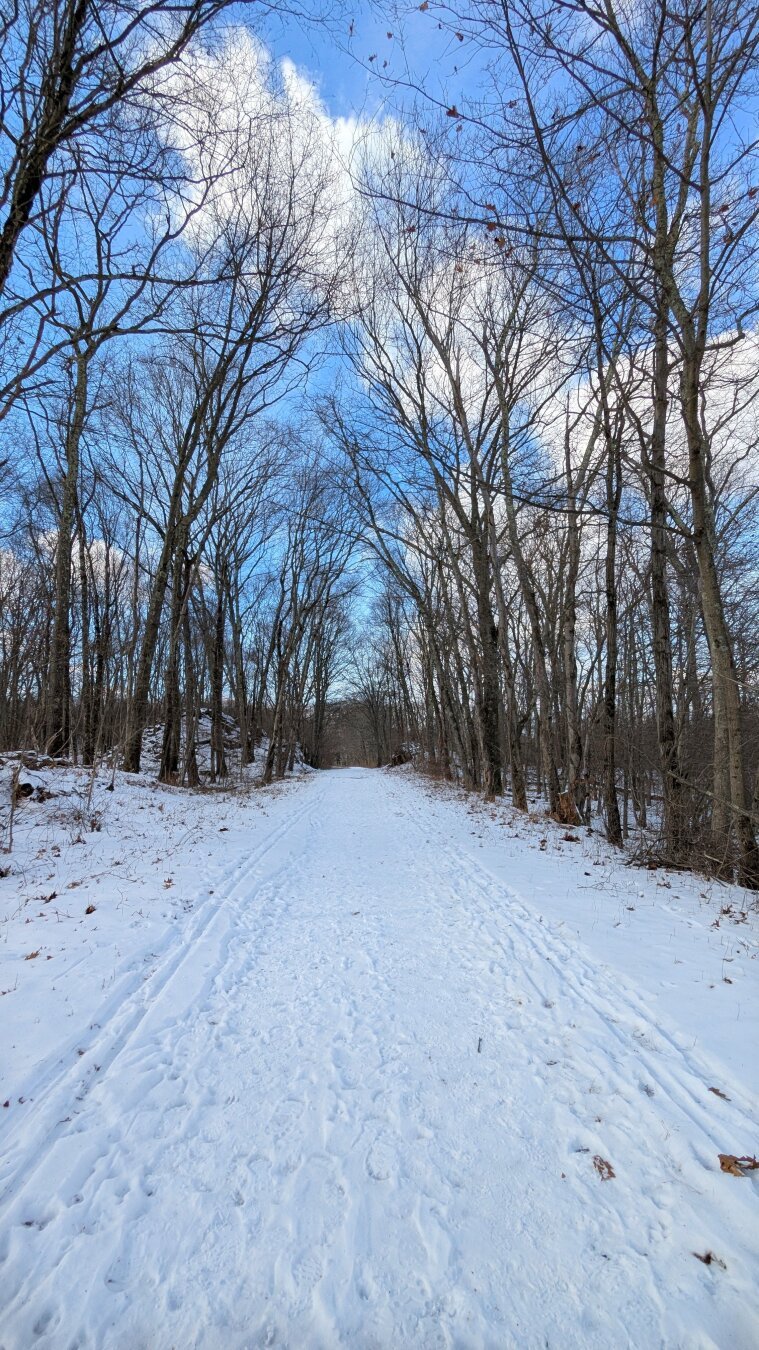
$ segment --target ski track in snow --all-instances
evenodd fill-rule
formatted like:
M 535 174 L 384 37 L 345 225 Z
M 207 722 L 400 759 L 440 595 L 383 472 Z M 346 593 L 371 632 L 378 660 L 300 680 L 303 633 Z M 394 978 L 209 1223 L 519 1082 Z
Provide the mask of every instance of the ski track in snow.
M 452 806 L 436 814 L 411 776 L 347 769 L 311 777 L 292 791 L 277 824 L 254 852 L 222 868 L 212 859 L 200 884 L 205 897 L 183 928 L 172 928 L 147 977 L 126 976 L 101 1008 L 83 1058 L 62 1071 L 59 1059 L 39 1073 L 29 1116 L 5 1129 L 0 1191 L 0 1347 L 66 1350 L 239 1350 L 253 1346 L 328 1347 L 654 1347 L 747 1349 L 759 1342 L 757 1182 L 720 1173 L 716 1153 L 755 1143 L 756 1119 L 739 1084 L 725 1084 L 729 1102 L 708 1094 L 709 1072 L 676 1028 L 659 1025 L 635 990 L 536 914 L 523 896 L 492 874 L 450 828 Z M 603 1182 L 593 1157 L 608 1159 L 616 1176 Z M 725 1264 L 706 1266 L 692 1255 L 709 1249 Z

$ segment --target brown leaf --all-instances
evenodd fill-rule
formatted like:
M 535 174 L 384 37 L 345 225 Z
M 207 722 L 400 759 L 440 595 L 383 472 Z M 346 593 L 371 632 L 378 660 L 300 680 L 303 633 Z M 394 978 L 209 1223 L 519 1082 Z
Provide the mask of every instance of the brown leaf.
M 450 108 L 446 109 L 446 116 L 458 119 L 461 115 L 457 109 L 456 105 L 452 105 Z
M 695 1251 L 692 1252 L 694 1257 L 706 1265 L 716 1264 L 724 1270 L 726 1267 L 725 1263 L 710 1250 L 702 1254 Z
M 86 907 L 85 914 L 89 915 L 95 912 L 96 908 L 94 904 L 90 904 Z
M 713 1086 L 707 1090 L 719 1098 L 726 1101 L 732 1100 L 718 1088 Z
M 613 1179 L 616 1175 L 612 1166 L 608 1161 L 604 1159 L 599 1155 L 594 1155 L 593 1160 L 594 1167 L 598 1173 L 602 1180 L 606 1180 Z
M 37 958 L 40 954 L 40 948 L 31 952 L 24 957 L 24 961 L 29 961 Z
M 747 1171 L 754 1170 L 759 1168 L 759 1161 L 754 1157 L 743 1156 L 739 1157 L 732 1155 L 720 1153 L 718 1155 L 720 1163 L 720 1167 L 723 1172 L 739 1177 L 745 1177 Z

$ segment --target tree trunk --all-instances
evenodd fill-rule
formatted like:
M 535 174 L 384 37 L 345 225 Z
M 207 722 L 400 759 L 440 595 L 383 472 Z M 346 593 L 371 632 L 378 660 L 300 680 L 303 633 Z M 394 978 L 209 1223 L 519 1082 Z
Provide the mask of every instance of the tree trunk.
M 562 629 L 565 682 L 565 708 L 567 747 L 567 796 L 568 814 L 574 809 L 576 814 L 582 759 L 582 739 L 580 730 L 577 679 L 576 624 L 577 603 L 576 594 L 580 563 L 580 541 L 575 491 L 572 481 L 569 453 L 567 449 L 566 473 L 568 486 L 569 506 L 567 516 L 567 554 L 564 609 Z
M 223 704 L 225 618 L 225 579 L 223 563 L 217 570 L 216 583 L 216 595 L 211 667 L 211 755 L 211 776 L 213 781 L 226 776 L 228 772 L 224 749 Z
M 196 742 L 198 713 L 197 692 L 197 685 L 192 647 L 192 630 L 189 599 L 191 588 L 191 564 L 189 559 L 185 558 L 184 565 L 184 590 L 186 598 L 182 615 L 185 682 L 185 735 L 183 781 L 191 788 L 199 785 L 200 779 L 197 762 Z
M 616 692 L 618 645 L 616 558 L 617 536 L 617 521 L 622 489 L 619 445 L 607 441 L 606 502 L 607 508 L 607 533 L 605 563 L 605 590 L 606 594 L 604 696 L 604 800 L 607 839 L 614 846 L 621 847 L 623 842 L 616 781 Z
M 700 428 L 698 362 L 687 353 L 682 380 L 682 401 L 689 451 L 689 483 L 693 508 L 693 532 L 700 579 L 702 614 L 711 656 L 715 725 L 715 794 L 724 790 L 723 785 L 726 775 L 729 782 L 732 816 L 739 848 L 739 878 L 741 885 L 759 889 L 759 852 L 747 803 L 744 772 L 739 683 L 724 608 L 716 563 L 715 528 L 712 504 L 706 480 L 706 445 Z M 721 761 L 726 746 L 728 757 L 727 776 Z
M 494 621 L 490 601 L 490 570 L 484 542 L 479 538 L 472 540 L 473 565 L 482 669 L 481 686 L 480 717 L 484 767 L 484 789 L 486 797 L 500 796 L 503 790 L 502 773 L 502 760 L 499 716 L 500 694 L 498 672 L 498 628 Z
M 667 581 L 667 510 L 665 480 L 669 366 L 667 314 L 661 301 L 656 320 L 654 362 L 654 412 L 648 463 L 651 498 L 651 600 L 652 638 L 656 691 L 656 721 L 663 790 L 663 833 L 668 854 L 675 862 L 682 857 L 684 849 L 682 807 L 682 778 L 674 715 L 670 611 Z
M 56 555 L 55 586 L 55 611 L 48 678 L 46 748 L 48 754 L 56 756 L 66 754 L 70 749 L 70 604 L 73 533 L 77 498 L 81 439 L 84 427 L 87 405 L 89 352 L 78 351 L 75 360 L 76 371 L 73 406 L 66 437 L 66 462 L 63 483 Z
M 123 767 L 126 772 L 137 773 L 140 769 L 143 733 L 146 725 L 152 668 L 160 630 L 161 619 L 172 560 L 175 552 L 177 528 L 173 520 L 169 517 L 151 593 L 137 668 L 130 712 L 130 725 L 126 740 Z
M 165 715 L 159 775 L 159 781 L 170 784 L 177 783 L 179 770 L 181 734 L 180 646 L 184 595 L 183 576 L 184 560 L 179 549 L 174 557 L 170 617 L 169 649 L 165 680 Z
M 502 454 L 506 511 L 512 553 L 531 630 L 535 675 L 538 697 L 537 712 L 540 755 L 551 814 L 556 815 L 559 809 L 560 787 L 555 757 L 551 691 L 546 661 L 545 649 L 536 594 L 521 547 L 511 481 L 508 453 L 504 447 Z

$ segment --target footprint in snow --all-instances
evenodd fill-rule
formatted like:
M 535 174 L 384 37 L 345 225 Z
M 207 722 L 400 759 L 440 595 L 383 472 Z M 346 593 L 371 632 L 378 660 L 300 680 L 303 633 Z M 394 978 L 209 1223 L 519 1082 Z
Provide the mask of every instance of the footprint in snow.
M 394 1156 L 392 1150 L 385 1143 L 378 1141 L 371 1146 L 366 1161 L 367 1174 L 373 1179 L 379 1181 L 388 1181 L 396 1169 Z
M 295 1259 L 292 1265 L 292 1275 L 296 1293 L 296 1302 L 304 1301 L 309 1302 L 315 1288 L 323 1276 L 323 1266 L 318 1254 L 314 1252 L 300 1253 Z
M 33 1327 L 33 1336 L 40 1337 L 44 1335 L 49 1331 L 54 1330 L 60 1320 L 53 1310 L 45 1310 L 36 1320 Z

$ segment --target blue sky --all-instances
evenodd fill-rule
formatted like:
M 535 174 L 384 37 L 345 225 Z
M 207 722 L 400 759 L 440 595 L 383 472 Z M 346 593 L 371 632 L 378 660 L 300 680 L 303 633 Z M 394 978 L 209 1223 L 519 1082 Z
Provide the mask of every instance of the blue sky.
M 353 5 L 337 0 L 330 20 L 298 21 L 283 11 L 270 17 L 264 25 L 254 24 L 257 35 L 266 43 L 276 61 L 291 60 L 301 74 L 311 81 L 331 118 L 357 118 L 364 122 L 398 111 L 402 104 L 414 99 L 414 90 L 392 81 L 409 79 L 445 104 L 462 103 L 466 93 L 473 94 L 477 83 L 476 69 L 482 67 L 482 55 L 470 44 L 461 42 L 441 28 L 432 0 L 427 11 L 419 11 L 418 2 L 407 6 L 399 23 L 398 6 L 383 8 L 370 0 L 359 0 Z M 309 401 L 332 391 L 340 374 L 347 374 L 334 352 L 312 370 L 307 385 Z M 297 420 L 304 407 L 301 391 L 283 404 L 282 414 Z M 317 17 L 328 5 L 330 0 L 301 0 Z M 247 11 L 253 20 L 255 7 Z
M 260 33 L 278 60 L 288 56 L 315 83 L 330 114 L 335 117 L 375 116 L 389 103 L 395 107 L 403 96 L 401 90 L 390 88 L 382 77 L 403 77 L 407 71 L 435 97 L 453 99 L 474 86 L 475 78 L 468 64 L 473 50 L 440 29 L 433 9 L 421 13 L 417 6 L 409 7 L 401 23 L 378 6 L 359 2 L 324 22 L 297 21 L 286 15 L 271 19 Z M 320 6 L 314 2 L 313 9 L 316 14 Z

